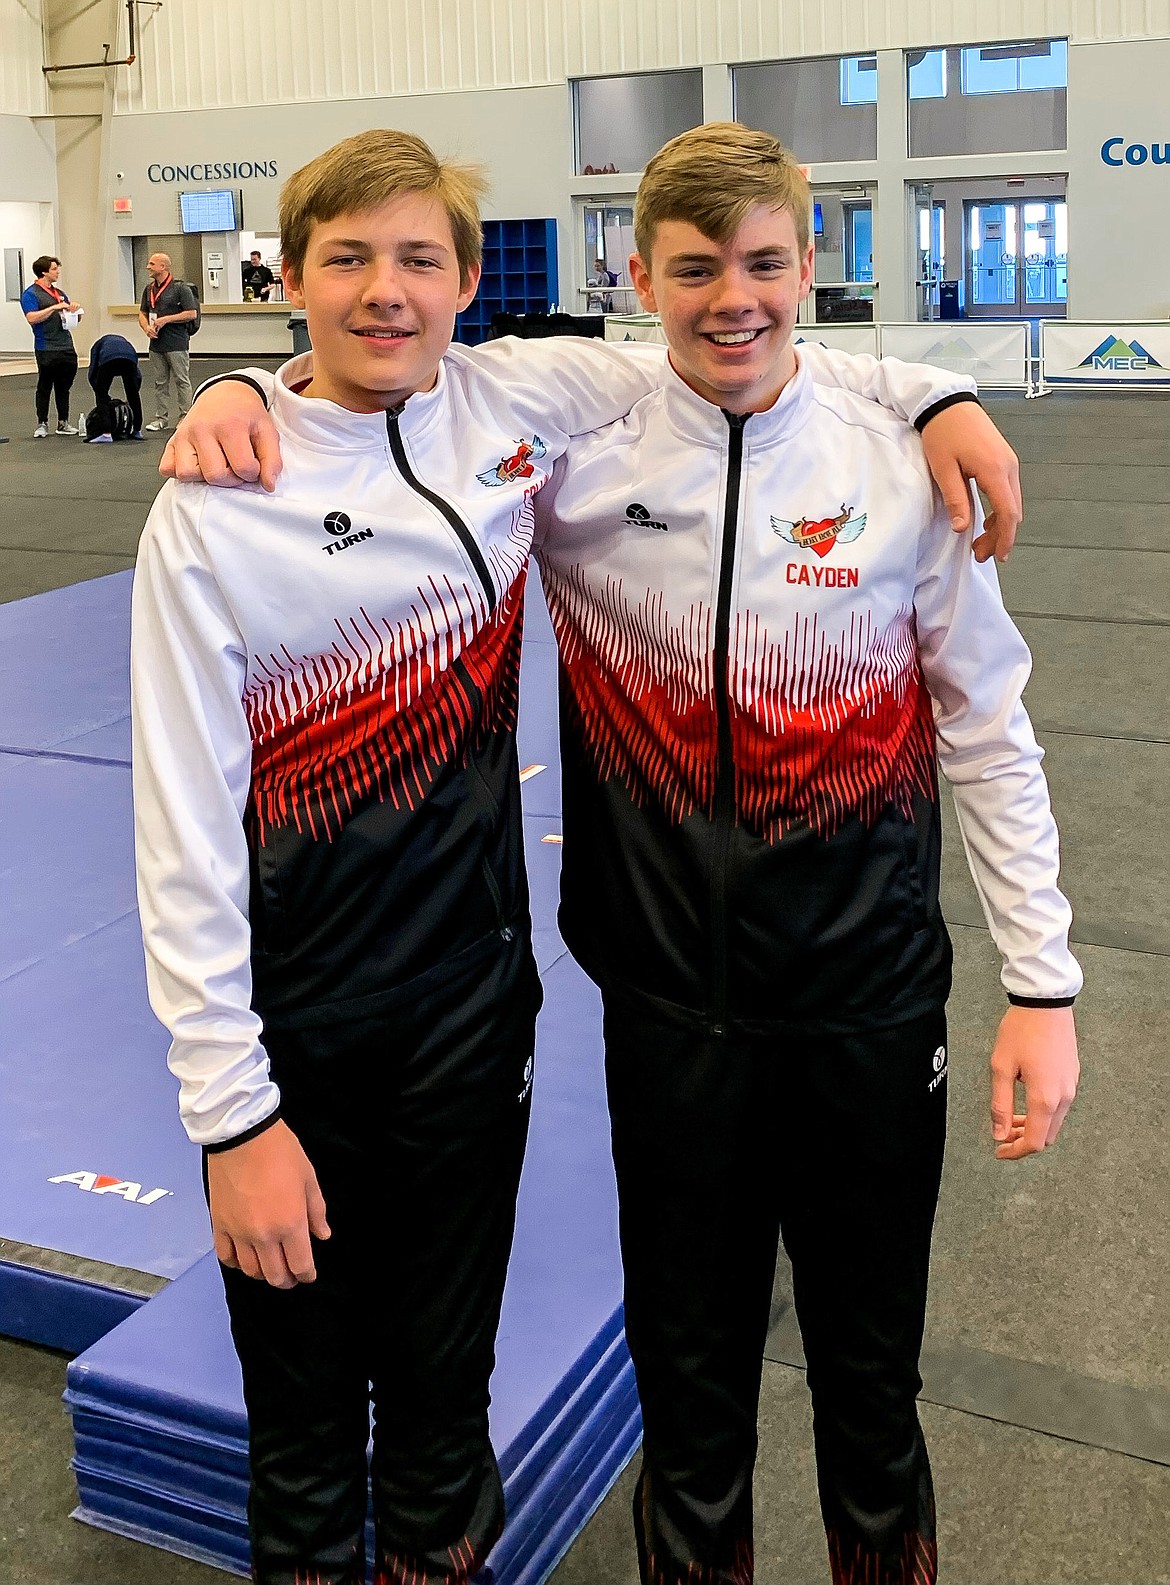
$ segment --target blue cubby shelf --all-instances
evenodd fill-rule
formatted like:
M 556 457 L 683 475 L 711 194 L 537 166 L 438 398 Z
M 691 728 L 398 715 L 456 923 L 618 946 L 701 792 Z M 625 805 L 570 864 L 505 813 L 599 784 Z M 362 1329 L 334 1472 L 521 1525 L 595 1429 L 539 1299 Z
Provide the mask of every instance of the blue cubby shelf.
M 547 310 L 557 299 L 559 290 L 556 221 L 552 219 L 485 220 L 484 224 L 483 269 L 478 294 L 466 311 L 456 317 L 455 340 L 474 346 L 488 337 L 493 314 L 503 311 L 520 314 Z

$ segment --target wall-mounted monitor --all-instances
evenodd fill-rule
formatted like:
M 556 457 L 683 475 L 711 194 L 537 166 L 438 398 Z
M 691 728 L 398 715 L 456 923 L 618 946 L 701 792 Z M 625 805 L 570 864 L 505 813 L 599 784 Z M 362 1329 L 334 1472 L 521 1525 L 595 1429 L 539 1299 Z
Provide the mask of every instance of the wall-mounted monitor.
M 814 236 L 820 238 L 824 233 L 824 225 L 822 207 L 819 201 L 814 202 L 813 226 Z
M 184 233 L 219 232 L 234 232 L 242 226 L 242 193 L 235 190 L 223 189 L 183 192 L 179 193 L 181 229 Z

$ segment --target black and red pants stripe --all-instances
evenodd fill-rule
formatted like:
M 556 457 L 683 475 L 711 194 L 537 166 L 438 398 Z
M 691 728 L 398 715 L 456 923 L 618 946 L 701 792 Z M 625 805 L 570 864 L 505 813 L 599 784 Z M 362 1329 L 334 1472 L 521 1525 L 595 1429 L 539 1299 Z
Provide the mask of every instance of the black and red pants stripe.
M 284 1292 L 224 1267 L 223 1276 L 248 1413 L 251 1480 L 248 1517 L 256 1585 L 361 1585 L 365 1578 L 364 1532 L 372 1489 L 376 1585 L 460 1585 L 478 1571 L 504 1525 L 503 1490 L 488 1434 L 489 1383 L 529 1117 L 535 1018 L 541 991 L 527 942 L 518 928 L 512 944 L 470 956 L 466 974 L 375 1017 L 336 1009 L 264 1035 L 284 1118 L 314 1163 L 333 1236 L 314 1245 L 317 1281 Z
M 606 1070 L 619 1198 L 627 1336 L 635 1366 L 644 1420 L 643 1467 L 634 1506 L 642 1585 L 751 1585 L 753 1570 L 752 1478 L 756 1458 L 758 1405 L 779 1239 L 791 1257 L 795 1303 L 808 1365 L 820 1499 L 835 1585 L 933 1585 L 937 1570 L 931 1472 L 916 1408 L 931 1234 L 942 1168 L 946 1110 L 946 1031 L 944 1011 L 860 1036 L 794 1028 L 778 1033 L 714 1034 L 698 1022 L 609 997 L 606 1008 Z

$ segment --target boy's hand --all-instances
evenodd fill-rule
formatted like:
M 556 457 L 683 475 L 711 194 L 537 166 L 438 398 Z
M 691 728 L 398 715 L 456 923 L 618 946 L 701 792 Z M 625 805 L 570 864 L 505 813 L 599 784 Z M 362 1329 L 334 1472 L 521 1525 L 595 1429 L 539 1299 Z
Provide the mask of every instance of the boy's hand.
M 265 490 L 272 491 L 283 464 L 276 429 L 259 396 L 249 385 L 237 380 L 221 381 L 199 396 L 168 442 L 159 465 L 159 474 L 185 482 L 201 482 L 228 487 L 259 481 Z
M 216 1253 L 223 1264 L 284 1290 L 317 1278 L 309 1234 L 321 1240 L 330 1238 L 324 1201 L 312 1166 L 293 1132 L 281 1120 L 245 1144 L 207 1156 L 210 1205 Z
M 921 434 L 925 456 L 958 533 L 972 527 L 972 504 L 969 481 L 973 480 L 988 499 L 990 509 L 986 517 L 982 534 L 974 541 L 975 560 L 983 562 L 993 556 L 1005 562 L 1014 544 L 1023 509 L 1018 457 L 987 414 L 976 402 L 959 402 L 947 408 L 927 422 Z
M 1002 1020 L 991 1060 L 991 1112 L 997 1159 L 1014 1161 L 1054 1144 L 1075 1096 L 1080 1070 L 1072 1008 L 1032 1008 L 1012 1006 Z M 1025 1109 L 1021 1115 L 1014 1112 L 1015 1081 L 1025 1084 Z

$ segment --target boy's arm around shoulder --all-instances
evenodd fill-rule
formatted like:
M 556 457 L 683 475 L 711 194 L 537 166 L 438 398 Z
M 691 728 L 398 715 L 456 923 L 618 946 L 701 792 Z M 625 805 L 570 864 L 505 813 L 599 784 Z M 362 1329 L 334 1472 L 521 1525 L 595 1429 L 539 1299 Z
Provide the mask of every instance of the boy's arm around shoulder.
M 924 676 L 934 702 L 939 763 L 952 788 L 965 853 L 988 925 L 1003 960 L 1001 979 L 1011 1004 L 1003 1019 L 992 1056 L 991 1112 L 998 1157 L 1013 1160 L 1054 1143 L 1077 1090 L 1079 1067 L 1072 1003 L 1084 980 L 1069 946 L 1071 910 L 1059 887 L 1059 839 L 1037 742 L 1021 696 L 1032 666 L 1027 647 L 1004 608 L 993 564 L 979 565 L 947 529 L 944 511 L 938 503 L 920 538 L 915 603 L 918 644 Z M 1025 1112 L 1014 1112 L 1016 1080 L 1025 1084 Z
M 1007 560 L 1023 514 L 1018 457 L 979 404 L 973 379 L 924 364 L 908 363 L 892 357 L 875 358 L 867 354 L 850 354 L 805 341 L 799 349 L 817 383 L 841 386 L 883 406 L 914 425 L 921 434 L 926 461 L 943 498 L 956 533 L 976 527 L 974 549 L 977 560 Z M 990 511 L 980 531 L 972 515 L 972 481 L 988 496 Z
M 257 482 L 271 492 L 283 466 L 277 430 L 267 410 L 275 384 L 275 374 L 262 369 L 249 367 L 210 379 L 197 388 L 191 408 L 167 443 L 158 470 L 163 477 L 185 483 L 208 483 L 222 488 Z
M 274 1117 L 280 1100 L 259 1041 L 261 1023 L 251 1008 L 251 934 L 248 915 L 250 868 L 243 818 L 250 783 L 251 741 L 242 701 L 247 655 L 239 628 L 204 548 L 199 521 L 209 491 L 171 485 L 159 493 L 139 546 L 132 601 L 131 666 L 134 806 L 138 889 L 151 1005 L 174 1037 L 168 1062 L 180 1082 L 180 1112 L 193 1141 L 213 1147 L 247 1134 Z
M 645 343 L 609 343 L 593 337 L 559 336 L 529 340 L 510 336 L 457 350 L 476 368 L 505 384 L 509 403 L 520 408 L 537 431 L 566 438 L 592 432 L 624 417 L 637 402 L 660 384 L 666 355 L 664 346 Z

